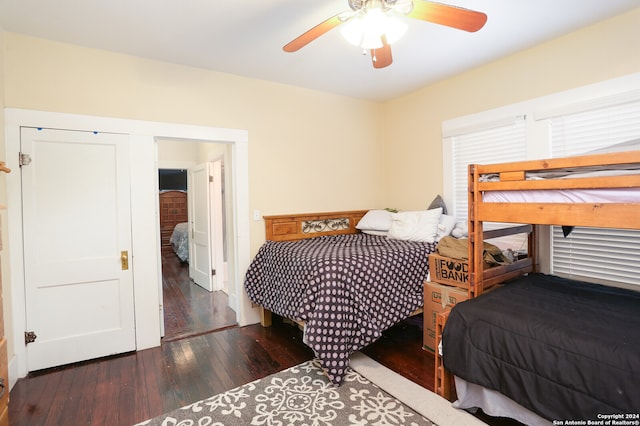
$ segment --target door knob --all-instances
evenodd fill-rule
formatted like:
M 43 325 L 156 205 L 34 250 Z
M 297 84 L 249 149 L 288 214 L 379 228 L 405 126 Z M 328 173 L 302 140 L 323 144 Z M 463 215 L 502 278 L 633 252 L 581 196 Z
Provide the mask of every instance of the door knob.
M 128 262 L 128 251 L 121 251 L 121 259 L 120 257 L 121 263 L 121 269 L 123 270 L 127 270 L 129 269 Z

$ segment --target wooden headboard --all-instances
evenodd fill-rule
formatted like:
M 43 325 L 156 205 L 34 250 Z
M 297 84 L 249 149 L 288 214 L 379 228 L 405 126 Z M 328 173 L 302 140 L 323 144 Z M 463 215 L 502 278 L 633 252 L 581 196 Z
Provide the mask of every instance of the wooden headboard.
M 188 221 L 187 193 L 184 191 L 171 190 L 161 192 L 159 196 L 161 241 L 161 248 L 163 252 L 172 252 L 173 248 L 170 242 L 170 238 L 176 225 L 179 223 Z
M 356 228 L 358 221 L 366 214 L 368 210 L 358 210 L 353 211 L 318 213 L 294 214 L 286 215 L 264 216 L 266 233 L 266 239 L 274 241 L 289 241 L 328 235 L 351 234 L 359 232 Z

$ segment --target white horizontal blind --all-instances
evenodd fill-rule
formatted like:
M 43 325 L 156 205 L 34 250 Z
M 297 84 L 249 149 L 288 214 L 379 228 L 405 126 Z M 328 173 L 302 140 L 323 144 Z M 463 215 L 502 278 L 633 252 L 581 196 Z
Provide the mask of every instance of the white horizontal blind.
M 640 101 L 630 102 L 624 104 L 553 118 L 549 120 L 551 132 L 551 152 L 553 157 L 559 157 L 586 154 L 593 150 L 597 150 L 636 139 L 640 139 Z
M 575 228 L 568 237 L 564 239 L 561 227 L 555 226 L 553 230 L 552 246 L 552 273 L 565 275 L 571 277 L 587 277 L 630 284 L 640 284 L 640 234 L 636 231 L 632 231 L 616 229 L 588 228 L 580 227 Z
M 454 173 L 453 182 L 455 193 L 453 213 L 458 220 L 466 220 L 468 216 L 468 164 L 490 164 L 513 161 L 518 161 L 526 159 L 526 125 L 525 117 L 515 117 L 511 120 L 503 120 L 499 126 L 470 131 L 469 133 L 459 134 L 451 137 L 452 149 L 453 169 Z
M 588 228 L 575 228 L 569 236 L 565 238 L 560 227 L 554 227 L 552 235 L 552 249 L 551 272 L 576 278 L 585 277 L 640 285 L 640 231 L 632 230 Z M 583 154 L 617 144 L 640 138 L 640 100 L 549 119 L 551 151 L 553 157 L 559 157 Z

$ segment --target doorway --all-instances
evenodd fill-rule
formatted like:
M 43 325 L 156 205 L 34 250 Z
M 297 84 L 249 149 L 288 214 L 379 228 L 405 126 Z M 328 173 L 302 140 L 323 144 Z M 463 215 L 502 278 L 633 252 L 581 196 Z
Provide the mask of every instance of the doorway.
M 227 253 L 226 193 L 224 176 L 229 170 L 224 167 L 225 161 L 230 155 L 227 145 L 194 141 L 157 139 L 160 209 L 161 255 L 162 271 L 163 341 L 170 341 L 232 327 L 237 325 L 236 313 L 230 306 L 226 263 Z
M 227 197 L 232 206 L 227 207 L 229 239 L 229 303 L 236 311 L 240 326 L 259 322 L 259 314 L 242 290 L 242 273 L 249 265 L 251 258 L 249 231 L 248 132 L 243 130 L 154 122 L 41 111 L 6 108 L 4 112 L 6 136 L 6 166 L 14 170 L 19 170 L 20 134 L 22 127 L 65 129 L 93 132 L 100 128 L 102 133 L 127 134 L 129 138 L 131 203 L 131 237 L 134 256 L 130 258 L 133 280 L 136 351 L 159 346 L 161 342 L 162 307 L 160 303 L 161 270 L 157 207 L 157 138 L 171 138 L 175 140 L 196 140 L 228 145 L 232 163 L 226 162 L 232 169 L 232 195 Z M 3 279 L 10 283 L 11 312 L 5 323 L 8 341 L 14 344 L 8 346 L 15 358 L 9 365 L 12 386 L 18 378 L 26 376 L 29 370 L 24 333 L 26 329 L 23 223 L 20 173 L 10 173 L 5 177 L 7 186 L 7 210 L 2 219 L 7 226 L 5 252 L 9 268 L 2 268 Z

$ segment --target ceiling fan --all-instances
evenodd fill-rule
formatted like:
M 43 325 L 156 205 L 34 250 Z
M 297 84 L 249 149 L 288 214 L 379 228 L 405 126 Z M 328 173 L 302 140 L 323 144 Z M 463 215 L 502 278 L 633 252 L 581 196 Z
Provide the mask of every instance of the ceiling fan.
M 484 13 L 449 5 L 423 0 L 347 0 L 351 9 L 333 16 L 318 24 L 290 42 L 283 47 L 284 52 L 294 52 L 298 50 L 332 29 L 342 24 L 341 31 L 344 37 L 350 42 L 361 47 L 364 51 L 369 50 L 374 68 L 384 68 L 392 64 L 391 44 L 401 36 L 406 28 L 406 24 L 399 20 L 397 16 L 405 16 L 470 32 L 475 32 L 482 28 L 486 22 L 487 17 Z

